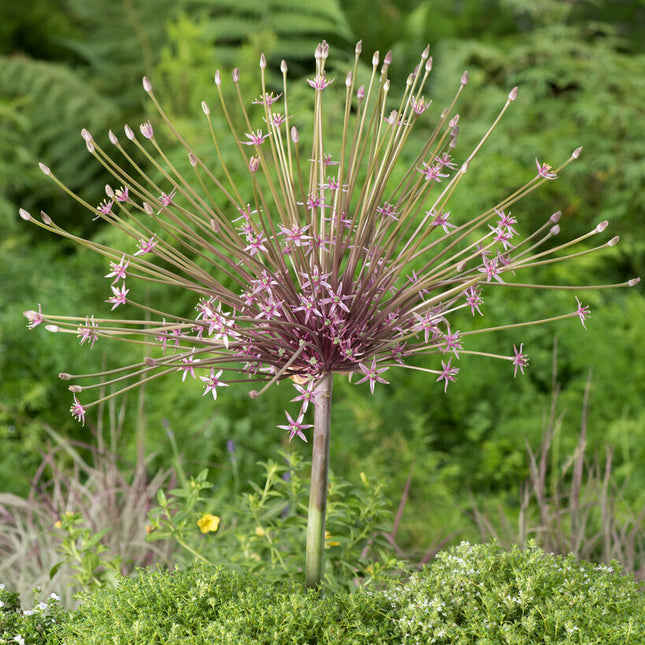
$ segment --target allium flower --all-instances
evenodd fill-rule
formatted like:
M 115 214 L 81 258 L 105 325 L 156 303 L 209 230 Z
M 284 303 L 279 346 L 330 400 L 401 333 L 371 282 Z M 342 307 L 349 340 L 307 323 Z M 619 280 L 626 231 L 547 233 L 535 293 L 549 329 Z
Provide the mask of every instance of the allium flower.
M 606 222 L 577 239 L 558 244 L 551 243 L 559 231 L 559 212 L 522 240 L 509 209 L 541 183 L 557 179 L 566 165 L 579 156 L 580 148 L 556 169 L 537 161 L 537 175 L 527 159 L 527 183 L 476 216 L 447 205 L 502 116 L 515 100 L 518 89 L 512 89 L 494 124 L 472 150 L 458 151 L 459 116 L 454 109 L 469 80 L 464 72 L 450 107 L 437 111 L 422 96 L 432 66 L 428 48 L 422 54 L 417 68 L 399 85 L 403 92 L 391 117 L 384 117 L 390 93 L 390 52 L 379 65 L 379 54 L 373 55 L 371 77 L 365 87 L 355 84 L 362 45 L 357 45 L 354 65 L 345 78 L 344 108 L 333 107 L 329 124 L 324 106 L 334 99 L 326 73 L 327 43 L 317 46 L 314 78 L 307 81 L 312 91 L 313 131 L 307 136 L 288 124 L 309 121 L 289 112 L 286 65 L 282 64 L 282 94 L 267 93 L 264 56 L 260 62 L 260 97 L 249 115 L 239 89 L 240 70 L 233 71 L 246 140 L 235 125 L 226 107 L 219 70 L 214 77 L 224 116 L 240 155 L 239 168 L 232 173 L 220 153 L 221 127 L 213 125 L 210 107 L 203 101 L 202 110 L 215 145 L 215 156 L 201 158 L 170 122 L 146 77 L 144 87 L 159 114 L 157 127 L 167 127 L 187 153 L 194 176 L 182 176 L 161 149 L 149 121 L 140 126 L 143 141 L 126 125 L 126 146 L 155 163 L 150 176 L 110 131 L 111 152 L 106 151 L 84 130 L 83 137 L 91 155 L 111 173 L 119 190 L 106 189 L 109 198 L 98 208 L 103 220 L 131 238 L 130 244 L 118 249 L 88 241 L 81 243 L 106 257 L 112 278 L 146 282 L 194 293 L 198 313 L 193 317 L 149 307 L 141 290 L 113 284 L 109 304 L 143 310 L 141 320 L 61 316 L 25 311 L 31 328 L 44 321 L 50 331 L 78 334 L 92 346 L 95 336 L 138 342 L 146 351 L 140 362 L 111 373 L 112 395 L 160 375 L 200 376 L 208 393 L 237 379 L 261 383 L 260 393 L 277 381 L 291 378 L 299 394 L 292 400 L 300 409 L 281 427 L 306 441 L 304 415 L 310 402 L 314 410 L 313 460 L 306 571 L 307 585 L 314 586 L 321 580 L 332 383 L 332 374 L 356 375 L 371 388 L 387 383 L 381 374 L 394 367 L 427 371 L 447 389 L 460 372 L 452 361 L 467 353 L 506 360 L 522 372 L 527 363 L 522 344 L 512 355 L 495 356 L 467 349 L 470 334 L 575 317 L 584 322 L 589 310 L 583 306 L 548 319 L 458 331 L 453 316 L 459 309 L 482 315 L 487 289 L 532 286 L 509 279 L 540 265 L 565 260 L 615 244 L 618 238 L 567 256 L 568 248 L 605 230 Z M 99 372 L 91 385 L 74 385 L 73 415 L 83 423 L 87 410 L 104 399 L 91 400 L 106 378 Z M 20 217 L 50 231 L 78 241 L 44 214 L 41 223 L 21 208 Z M 248 171 L 252 191 L 236 186 L 231 177 Z M 41 172 L 60 186 L 64 184 L 41 162 Z M 246 145 L 255 147 L 255 156 L 248 157 Z M 268 134 L 254 126 L 264 122 Z M 226 369 L 226 384 L 219 380 Z

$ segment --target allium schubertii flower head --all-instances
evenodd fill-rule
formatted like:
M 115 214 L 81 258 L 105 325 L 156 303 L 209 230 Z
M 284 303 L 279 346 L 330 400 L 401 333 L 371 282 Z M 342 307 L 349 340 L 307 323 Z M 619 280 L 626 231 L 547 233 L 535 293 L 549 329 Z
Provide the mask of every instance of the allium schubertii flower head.
M 577 317 L 584 323 L 589 310 L 576 299 L 576 307 L 547 319 L 473 330 L 455 328 L 454 313 L 463 309 L 477 317 L 483 316 L 486 290 L 500 286 L 528 287 L 531 269 L 617 244 L 617 237 L 575 253 L 568 248 L 606 230 L 606 221 L 579 238 L 554 245 L 561 213 L 550 215 L 530 236 L 518 236 L 513 206 L 544 182 L 555 180 L 565 166 L 580 155 L 579 148 L 558 167 L 527 159 L 527 184 L 481 213 L 451 212 L 449 201 L 499 121 L 518 95 L 514 87 L 494 122 L 473 150 L 458 152 L 459 116 L 455 108 L 469 78 L 464 72 L 451 105 L 437 110 L 423 92 L 433 63 L 426 48 L 415 70 L 399 86 L 400 98 L 392 97 L 388 70 L 392 56 L 373 54 L 371 76 L 364 86 L 357 83 L 361 45 L 357 45 L 353 69 L 346 74 L 342 122 L 325 120 L 329 85 L 344 81 L 326 76 L 328 45 L 323 42 L 315 49 L 315 73 L 310 80 L 314 130 L 304 137 L 295 127 L 299 115 L 290 113 L 286 62 L 281 65 L 283 88 L 266 88 L 266 59 L 260 59 L 260 97 L 250 101 L 241 96 L 238 69 L 232 76 L 247 131 L 238 132 L 227 107 L 219 71 L 214 75 L 218 102 L 253 188 L 241 194 L 221 153 L 219 130 L 212 124 L 210 103 L 201 102 L 206 124 L 214 143 L 211 157 L 199 157 L 163 111 L 147 78 L 142 83 L 160 117 L 142 124 L 138 133 L 126 125 L 124 141 L 111 132 L 109 153 L 86 131 L 81 132 L 90 154 L 115 178 L 97 207 L 72 194 L 44 163 L 41 171 L 99 218 L 132 238 L 127 248 L 111 248 L 87 239 L 81 243 L 106 257 L 110 309 L 139 308 L 146 316 L 140 320 L 110 319 L 92 311 L 76 318 L 35 311 L 24 312 L 32 328 L 43 322 L 50 331 L 72 333 L 90 348 L 109 339 L 141 342 L 145 352 L 140 363 L 102 374 L 61 377 L 72 381 L 73 413 L 80 422 L 99 399 L 92 396 L 93 388 L 114 386 L 114 394 L 161 375 L 202 380 L 205 395 L 217 396 L 220 389 L 238 380 L 257 381 L 257 395 L 279 380 L 292 379 L 295 402 L 282 429 L 307 441 L 306 409 L 327 409 L 332 373 L 348 375 L 358 383 L 385 384 L 393 368 L 424 370 L 445 390 L 458 377 L 460 356 L 467 353 L 469 334 Z M 137 284 L 146 280 L 195 293 L 194 316 L 148 308 Z M 155 130 L 162 125 L 185 147 L 194 175 L 185 177 L 175 168 L 157 141 Z M 523 372 L 528 360 L 520 338 L 508 356 L 491 356 L 508 361 L 515 374 Z M 43 213 L 41 222 L 22 209 L 21 217 L 62 236 L 73 238 Z M 159 179 L 155 182 L 137 160 L 144 156 Z M 327 427 L 327 452 L 329 411 L 322 413 Z
M 433 132 L 421 142 L 414 132 L 418 121 L 429 118 L 430 101 L 422 94 L 433 63 L 427 48 L 406 82 L 400 101 L 390 98 L 389 53 L 380 65 L 378 52 L 372 57 L 372 74 L 367 86 L 355 86 L 361 45 L 357 44 L 354 69 L 347 73 L 342 137 L 336 150 L 329 147 L 324 105 L 326 88 L 335 80 L 326 76 L 327 43 L 315 49 L 316 71 L 311 80 L 314 124 L 310 149 L 301 150 L 299 132 L 289 121 L 286 63 L 282 62 L 283 94 L 266 91 L 264 55 L 260 61 L 261 94 L 252 115 L 239 97 L 249 132 L 237 133 L 226 106 L 219 70 L 214 76 L 220 104 L 253 182 L 253 194 L 240 195 L 222 158 L 206 100 L 201 105 L 214 142 L 214 158 L 199 158 L 165 115 L 146 77 L 142 83 L 165 125 L 186 149 L 195 176 L 182 177 L 162 151 L 150 120 L 140 125 L 140 137 L 125 125 L 126 142 L 145 156 L 162 179 L 155 183 L 111 131 L 108 136 L 114 151 L 106 152 L 85 129 L 81 134 L 91 155 L 114 177 L 114 186 L 106 185 L 106 199 L 95 207 L 74 196 L 43 163 L 40 170 L 99 218 L 131 236 L 131 246 L 117 250 L 86 240 L 81 243 L 108 258 L 111 310 L 127 305 L 146 311 L 146 320 L 113 320 L 90 314 L 75 318 L 25 311 L 31 329 L 44 321 L 48 330 L 75 334 L 91 348 L 98 339 L 143 340 L 148 351 L 141 363 L 125 367 L 108 383 L 124 385 L 171 373 L 202 379 L 205 393 L 217 398 L 217 389 L 241 378 L 259 381 L 264 388 L 281 379 L 292 378 L 299 408 L 288 415 L 290 434 L 306 439 L 300 424 L 309 403 L 316 404 L 315 385 L 325 373 L 357 375 L 356 383 L 387 383 L 384 373 L 395 366 L 426 370 L 446 387 L 457 378 L 469 331 L 451 327 L 451 315 L 460 308 L 481 316 L 485 290 L 535 266 L 564 259 L 561 251 L 605 230 L 605 221 L 584 236 L 554 247 L 544 243 L 559 233 L 559 211 L 529 236 L 519 239 L 510 207 L 543 182 L 555 180 L 563 167 L 581 154 L 579 148 L 556 170 L 536 159 L 537 173 L 513 194 L 479 215 L 449 212 L 449 200 L 487 138 L 518 94 L 514 87 L 499 115 L 477 146 L 459 160 L 455 153 L 460 121 L 454 107 L 469 78 L 464 72 L 452 104 L 434 116 Z M 137 300 L 129 284 L 147 280 L 194 292 L 197 312 L 193 318 L 151 309 Z M 87 408 L 97 404 L 85 392 L 107 381 L 98 373 L 98 384 L 69 386 L 75 394 L 72 412 L 83 422 Z M 43 213 L 41 223 L 21 209 L 21 217 L 65 237 L 72 237 Z M 520 343 L 511 356 L 499 356 L 523 372 L 528 360 Z M 416 159 L 401 173 L 396 167 L 405 146 L 414 147 Z M 578 316 L 584 322 L 589 310 L 578 302 L 578 308 L 548 321 Z M 585 253 L 617 243 L 616 237 Z M 431 355 L 428 366 L 420 365 L 421 355 Z M 239 84 L 239 71 L 233 71 L 233 84 Z M 266 129 L 254 128 L 254 118 Z M 75 396 L 84 392 L 83 405 Z

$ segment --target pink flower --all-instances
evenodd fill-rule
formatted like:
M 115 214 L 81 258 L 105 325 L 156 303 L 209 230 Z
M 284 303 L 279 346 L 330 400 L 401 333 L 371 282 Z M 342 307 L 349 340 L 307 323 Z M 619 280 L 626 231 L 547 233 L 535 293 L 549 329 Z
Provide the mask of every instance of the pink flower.
M 296 435 L 307 443 L 307 439 L 302 430 L 313 427 L 312 424 L 302 424 L 303 416 L 301 413 L 295 421 L 287 411 L 286 413 L 288 424 L 284 425 L 279 425 L 276 427 L 290 431 L 289 440 L 290 442 Z
M 184 365 L 183 367 L 179 367 L 178 370 L 183 372 L 182 377 L 182 381 L 185 381 L 186 375 L 190 374 L 192 378 L 196 378 L 194 370 L 195 363 L 199 363 L 199 359 L 195 359 L 192 354 L 187 357 L 182 358 L 181 360 Z
M 125 280 L 126 276 L 126 270 L 129 264 L 129 260 L 125 260 L 125 255 L 121 258 L 120 263 L 110 262 L 111 271 L 103 277 L 110 278 L 108 277 L 114 277 L 112 284 L 116 283 L 119 279 Z
M 553 171 L 550 165 L 546 163 L 540 164 L 536 157 L 535 161 L 537 168 L 538 176 L 548 180 L 554 180 L 557 178 L 557 174 Z
M 104 301 L 113 305 L 111 309 L 112 311 L 118 306 L 126 303 L 126 297 L 130 290 L 125 288 L 125 283 L 122 283 L 122 286 L 120 288 L 113 285 L 110 287 L 114 295 Z
M 254 132 L 244 134 L 250 141 L 240 141 L 244 145 L 253 145 L 258 146 L 262 144 L 270 135 L 270 133 L 265 135 L 262 134 L 262 130 L 260 128 Z
M 157 245 L 157 241 L 153 235 L 148 240 L 140 239 L 139 242 L 139 250 L 133 254 L 136 256 L 143 255 L 149 252 Z
M 90 317 L 86 317 L 85 326 L 79 326 L 78 330 L 77 335 L 80 339 L 80 345 L 83 345 L 86 341 L 90 345 L 90 349 L 92 349 L 97 338 L 96 329 L 98 326 L 94 321 L 94 316 Z
M 317 75 L 314 80 L 307 79 L 307 83 L 313 88 L 320 91 L 325 89 L 332 83 L 334 79 L 328 81 L 324 75 Z
M 37 312 L 32 310 L 25 311 L 23 314 L 28 320 L 28 329 L 33 329 L 34 328 L 43 322 L 43 318 L 41 310 L 41 306 L 39 303 Z
M 360 369 L 366 375 L 356 383 L 359 384 L 365 381 L 369 380 L 370 388 L 372 395 L 374 392 L 375 383 L 378 382 L 385 384 L 390 383 L 378 375 L 390 368 L 384 367 L 376 370 L 376 360 L 374 356 L 373 358 L 372 364 L 369 368 L 362 364 L 359 364 Z
M 459 372 L 459 368 L 451 367 L 451 363 L 452 357 L 447 362 L 441 361 L 442 365 L 442 370 L 439 375 L 436 381 L 444 380 L 445 382 L 444 392 L 448 391 L 447 390 L 448 382 L 455 382 L 457 373 Z
M 118 202 L 124 202 L 128 201 L 129 195 L 129 191 L 127 186 L 123 186 L 121 187 L 115 191 L 115 197 Z
M 75 419 L 83 424 L 84 426 L 86 410 L 81 404 L 78 400 L 74 394 L 74 404 L 70 407 L 70 411 Z
M 523 375 L 524 373 L 524 367 L 528 365 L 528 359 L 527 355 L 522 353 L 523 343 L 521 343 L 519 350 L 513 345 L 515 355 L 512 362 L 515 366 L 514 377 L 516 377 L 518 368 Z
M 206 384 L 205 390 L 203 396 L 211 392 L 215 401 L 217 398 L 217 393 L 216 388 L 221 386 L 228 387 L 226 383 L 219 381 L 219 379 L 223 371 L 224 370 L 219 370 L 217 374 L 214 373 L 214 368 L 211 367 L 210 376 L 202 376 L 198 377 Z
M 576 298 L 578 307 L 576 312 L 579 317 L 582 324 L 586 330 L 585 320 L 590 314 L 589 310 L 589 306 L 583 306 L 577 297 Z

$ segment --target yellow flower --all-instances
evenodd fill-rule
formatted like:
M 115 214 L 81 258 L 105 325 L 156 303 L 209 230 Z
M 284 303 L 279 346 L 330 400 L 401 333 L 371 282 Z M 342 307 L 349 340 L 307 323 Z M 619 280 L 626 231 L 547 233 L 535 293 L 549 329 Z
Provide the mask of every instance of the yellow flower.
M 62 522 L 59 520 L 54 523 L 54 527 L 57 529 L 61 529 L 62 527 Z
M 329 548 L 331 547 L 338 546 L 340 543 L 337 541 L 330 541 L 331 537 L 330 531 L 326 531 L 325 534 L 325 539 L 326 541 L 325 548 Z
M 265 530 L 260 526 L 256 526 L 255 531 L 256 536 L 261 537 L 265 535 Z
M 209 513 L 205 513 L 197 522 L 197 523 L 202 533 L 215 532 L 218 530 L 220 522 L 220 518 Z

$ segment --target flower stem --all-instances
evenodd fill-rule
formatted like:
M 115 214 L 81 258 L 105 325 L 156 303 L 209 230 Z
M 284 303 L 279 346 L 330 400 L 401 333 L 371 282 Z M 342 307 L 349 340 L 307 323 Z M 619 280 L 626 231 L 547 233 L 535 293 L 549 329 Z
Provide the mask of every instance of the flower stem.
M 324 375 L 316 389 L 316 396 L 319 401 L 315 408 L 314 417 L 314 432 L 312 456 L 312 464 L 306 544 L 305 584 L 307 588 L 316 588 L 321 585 L 324 571 L 325 526 L 328 484 L 332 391 L 332 383 L 333 375 L 329 373 Z

